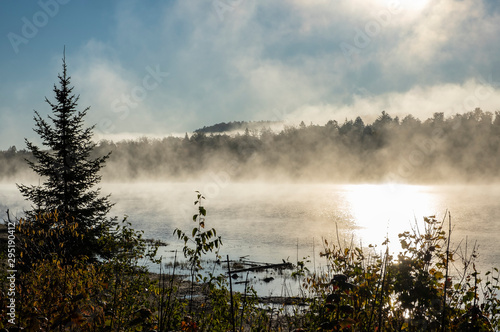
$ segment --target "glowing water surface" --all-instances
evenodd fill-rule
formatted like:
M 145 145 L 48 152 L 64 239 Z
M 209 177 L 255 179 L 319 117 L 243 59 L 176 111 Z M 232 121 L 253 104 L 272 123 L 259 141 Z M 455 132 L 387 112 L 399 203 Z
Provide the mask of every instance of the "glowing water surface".
M 322 249 L 323 238 L 336 243 L 338 237 L 344 245 L 352 242 L 356 245 L 381 244 L 387 235 L 391 241 L 390 248 L 398 249 L 398 234 L 408 229 L 417 222 L 421 225 L 424 216 L 434 215 L 441 221 L 446 211 L 451 211 L 453 227 L 452 239 L 458 242 L 466 237 L 472 243 L 477 240 L 480 245 L 480 262 L 486 265 L 500 265 L 500 247 L 497 243 L 500 236 L 500 188 L 496 186 L 441 186 L 298 184 L 231 183 L 215 186 L 211 181 L 204 183 L 157 183 L 104 185 L 103 192 L 113 192 L 113 200 L 117 202 L 113 212 L 117 215 L 127 214 L 130 220 L 136 227 L 145 231 L 147 237 L 159 238 L 169 243 L 168 250 L 180 249 L 182 245 L 172 235 L 174 228 L 180 228 L 189 232 L 194 226 L 192 215 L 197 211 L 193 203 L 196 198 L 195 190 L 200 190 L 206 197 L 204 204 L 208 212 L 206 223 L 208 227 L 214 227 L 223 240 L 222 256 L 229 255 L 233 259 L 244 256 L 256 261 L 279 262 L 283 259 L 293 261 L 309 255 L 317 264 L 321 264 L 318 254 Z

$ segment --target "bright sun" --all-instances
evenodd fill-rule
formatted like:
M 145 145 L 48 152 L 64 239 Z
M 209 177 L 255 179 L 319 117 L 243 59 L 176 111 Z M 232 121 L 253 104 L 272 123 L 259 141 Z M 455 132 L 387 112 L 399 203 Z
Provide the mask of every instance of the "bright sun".
M 354 185 L 348 186 L 345 195 L 346 200 L 349 205 L 349 209 L 354 221 L 359 228 L 358 233 L 365 244 L 380 244 L 388 234 L 392 244 L 397 242 L 397 234 L 408 229 L 411 223 L 420 218 L 426 216 L 436 213 L 432 194 L 420 186 L 404 185 L 395 185 L 388 184 L 384 185 Z
M 429 2 L 429 0 L 401 0 L 396 2 L 401 5 L 401 6 L 403 10 L 417 12 L 422 10 L 426 8 Z

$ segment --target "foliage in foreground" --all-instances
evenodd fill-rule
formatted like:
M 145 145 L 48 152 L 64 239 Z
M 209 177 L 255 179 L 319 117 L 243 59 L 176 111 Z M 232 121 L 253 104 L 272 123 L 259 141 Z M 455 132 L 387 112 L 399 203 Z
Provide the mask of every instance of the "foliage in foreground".
M 111 259 L 93 263 L 84 257 L 66 261 L 63 249 L 67 240 L 76 235 L 74 227 L 48 229 L 46 235 L 42 229 L 35 234 L 29 231 L 29 221 L 20 221 L 17 230 L 21 245 L 49 247 L 51 252 L 28 266 L 22 266 L 24 271 L 16 280 L 16 325 L 30 331 L 222 331 L 236 330 L 259 331 L 497 331 L 500 327 L 499 275 L 496 269 L 481 276 L 474 267 L 475 249 L 469 256 L 460 253 L 460 248 L 450 249 L 449 238 L 440 222 L 433 218 L 426 218 L 422 233 L 416 227 L 411 231 L 400 234 L 401 253 L 394 257 L 386 253 L 377 253 L 374 247 L 364 249 L 332 244 L 325 239 L 322 255 L 328 262 L 326 270 L 308 272 L 303 263 L 298 264 L 295 276 L 303 281 L 302 297 L 288 307 L 259 304 L 255 291 L 249 286 L 245 295 L 231 292 L 231 280 L 224 275 L 216 275 L 201 260 L 212 251 L 219 258 L 217 251 L 222 242 L 214 229 L 206 228 L 206 211 L 202 204 L 203 196 L 197 194 L 197 212 L 193 217 L 194 227 L 190 233 L 178 229 L 174 232 L 184 243 L 184 254 L 191 274 L 189 281 L 181 282 L 175 274 L 176 260 L 171 273 L 154 276 L 147 271 L 144 262 L 162 264 L 155 258 L 157 246 L 143 239 L 141 232 L 134 231 L 126 221 L 109 230 L 109 238 L 104 237 L 100 239 L 105 247 L 116 252 Z M 2 274 L 0 328 L 8 328 L 6 312 L 7 296 L 6 278 Z M 54 220 L 59 217 L 54 212 L 41 216 L 41 220 Z M 27 249 L 18 248 L 21 254 Z M 29 264 L 21 260 L 19 264 Z
M 312 302 L 308 314 L 311 328 L 339 331 L 491 331 L 500 329 L 500 319 L 499 276 L 498 269 L 494 268 L 495 274 L 487 271 L 482 278 L 473 263 L 477 253 L 475 248 L 470 256 L 461 255 L 459 248 L 451 251 L 449 238 L 443 228 L 443 224 L 433 217 L 424 219 L 424 229 L 422 234 L 418 228 L 399 234 L 399 239 L 402 250 L 395 258 L 388 254 L 388 246 L 385 254 L 376 254 L 372 251 L 330 244 L 325 240 L 325 250 L 320 254 L 327 259 L 329 269 L 326 273 L 314 273 L 306 278 L 305 287 L 315 295 L 316 300 Z
M 107 230 L 105 235 L 99 238 L 103 248 L 113 253 L 112 258 L 97 263 L 85 256 L 69 257 L 65 247 L 82 237 L 73 223 L 59 219 L 57 212 L 40 215 L 35 219 L 20 219 L 16 226 L 16 251 L 18 255 L 16 262 L 17 275 L 16 282 L 16 325 L 31 331 L 76 330 L 90 331 L 106 329 L 116 331 L 135 327 L 136 325 L 147 326 L 151 316 L 151 304 L 150 299 L 154 285 L 142 260 L 147 259 L 154 261 L 157 247 L 142 238 L 142 232 L 134 231 L 125 220 L 120 225 L 113 221 L 114 227 Z M 2 306 L 0 327 L 8 327 L 8 317 L 5 309 L 7 304 L 7 286 L 2 277 Z M 43 227 L 46 225 L 58 225 L 61 227 Z M 31 259 L 32 255 L 37 255 L 37 260 Z

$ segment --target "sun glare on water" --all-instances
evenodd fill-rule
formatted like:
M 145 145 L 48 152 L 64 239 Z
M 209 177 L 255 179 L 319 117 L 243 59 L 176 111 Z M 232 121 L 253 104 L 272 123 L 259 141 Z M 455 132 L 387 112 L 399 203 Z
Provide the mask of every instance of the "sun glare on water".
M 350 185 L 345 187 L 345 199 L 351 214 L 353 221 L 358 229 L 356 233 L 365 244 L 381 244 L 388 235 L 392 245 L 397 244 L 397 234 L 410 229 L 410 227 L 416 220 L 420 222 L 424 216 L 429 216 L 441 211 L 434 211 L 435 207 L 432 197 L 432 195 L 426 187 L 409 185 L 384 184 L 382 185 Z

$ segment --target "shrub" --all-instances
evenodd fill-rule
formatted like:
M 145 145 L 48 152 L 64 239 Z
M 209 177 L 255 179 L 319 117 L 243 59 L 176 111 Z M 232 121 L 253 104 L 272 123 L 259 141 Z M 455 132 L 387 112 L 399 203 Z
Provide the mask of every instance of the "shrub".
M 105 329 L 125 331 L 134 331 L 138 328 L 149 328 L 155 326 L 151 297 L 155 295 L 156 285 L 140 260 L 147 259 L 152 260 L 156 253 L 157 245 L 151 245 L 142 238 L 142 232 L 134 231 L 126 221 L 110 230 L 100 239 L 107 250 L 114 253 L 111 259 L 95 262 L 83 256 L 75 257 L 68 256 L 65 248 L 68 243 L 81 237 L 76 226 L 65 221 L 59 221 L 57 213 L 46 213 L 38 216 L 35 221 L 21 220 L 17 224 L 20 261 L 18 261 L 19 272 L 16 279 L 16 321 L 18 326 L 30 330 L 100 330 Z M 6 305 L 2 300 L 1 327 L 6 327 L 5 312 Z M 44 227 L 47 225 L 60 225 L 60 227 Z M 30 258 L 37 255 L 36 261 Z
M 442 224 L 433 217 L 424 218 L 424 229 L 421 234 L 417 226 L 410 232 L 399 233 L 399 239 L 402 250 L 395 259 L 388 252 L 388 241 L 383 243 L 387 246 L 385 254 L 378 254 L 370 250 L 368 256 L 362 248 L 343 247 L 339 244 L 330 244 L 325 239 L 323 255 L 328 261 L 328 270 L 324 273 L 313 273 L 306 280 L 304 287 L 312 291 L 315 297 L 310 300 L 310 311 L 306 314 L 308 327 L 337 331 L 371 331 L 376 330 L 401 331 L 470 331 L 491 331 L 500 329 L 499 316 L 500 302 L 498 269 L 494 269 L 496 276 L 489 272 L 485 274 L 487 278 L 484 284 L 474 266 L 475 250 L 470 257 L 461 257 L 463 269 L 453 276 L 449 272 L 449 267 L 452 262 L 458 263 L 455 259 L 456 252 L 449 249 L 451 231 L 447 236 Z

